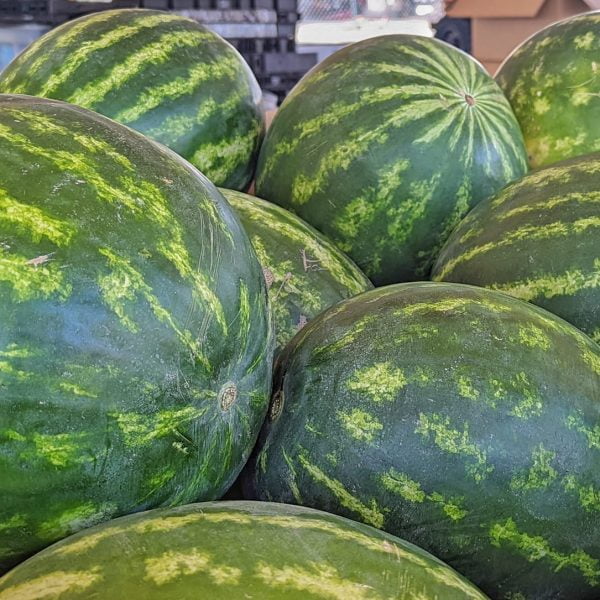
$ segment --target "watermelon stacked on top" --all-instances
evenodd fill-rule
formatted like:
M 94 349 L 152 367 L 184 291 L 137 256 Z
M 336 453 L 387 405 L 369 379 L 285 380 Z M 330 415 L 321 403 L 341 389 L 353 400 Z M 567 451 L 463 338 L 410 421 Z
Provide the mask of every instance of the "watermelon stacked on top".
M 173 14 L 148 10 L 116 10 L 101 12 L 74 20 L 54 29 L 32 44 L 0 74 L 0 93 L 25 94 L 63 100 L 93 110 L 125 124 L 166 145 L 190 161 L 217 185 L 244 190 L 253 177 L 254 167 L 264 128 L 264 119 L 260 108 L 261 92 L 256 79 L 243 59 L 230 44 L 195 21 Z
M 519 127 L 501 90 L 479 64 L 465 54 L 441 42 L 417 36 L 393 35 L 369 39 L 336 52 L 307 74 L 284 101 L 274 119 L 261 150 L 257 169 L 256 194 L 291 210 L 331 238 L 357 264 L 376 285 L 427 278 L 438 250 L 461 218 L 475 204 L 526 172 L 526 155 Z
M 533 302 L 568 320 L 596 340 L 600 342 L 600 245 L 597 238 L 600 225 L 600 154 L 593 154 L 564 161 L 533 172 L 505 189 L 499 194 L 479 204 L 457 227 L 440 253 L 432 273 L 433 280 L 473 284 L 503 291 L 521 299 Z
M 546 165 L 575 156 L 600 151 L 600 67 L 598 62 L 600 53 L 600 11 L 577 16 L 551 25 L 537 33 L 514 50 L 502 65 L 495 77 L 506 94 L 522 129 L 531 165 L 535 167 Z
M 20 96 L 0 96 L 0 315 L 0 378 L 2 385 L 0 419 L 0 571 L 70 533 L 112 517 L 156 506 L 218 498 L 232 483 L 251 451 L 269 401 L 272 346 L 263 274 L 245 232 L 219 191 L 189 164 L 139 134 L 93 112 L 57 101 Z

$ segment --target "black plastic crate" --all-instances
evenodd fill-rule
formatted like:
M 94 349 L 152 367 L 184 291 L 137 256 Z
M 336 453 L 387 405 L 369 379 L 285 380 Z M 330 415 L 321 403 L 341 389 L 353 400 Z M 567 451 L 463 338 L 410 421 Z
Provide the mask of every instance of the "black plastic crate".
M 0 0 L 0 19 L 4 21 L 47 21 L 51 12 L 49 4 L 49 0 Z

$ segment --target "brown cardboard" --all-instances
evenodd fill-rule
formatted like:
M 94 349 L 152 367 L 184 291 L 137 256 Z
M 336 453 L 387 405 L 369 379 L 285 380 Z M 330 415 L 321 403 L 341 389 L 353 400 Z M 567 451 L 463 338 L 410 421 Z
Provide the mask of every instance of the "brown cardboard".
M 549 24 L 576 14 L 585 12 L 597 7 L 599 0 L 456 0 L 448 6 L 447 13 L 449 17 L 470 17 L 472 21 L 472 54 L 490 70 L 500 64 L 511 51 L 532 35 Z

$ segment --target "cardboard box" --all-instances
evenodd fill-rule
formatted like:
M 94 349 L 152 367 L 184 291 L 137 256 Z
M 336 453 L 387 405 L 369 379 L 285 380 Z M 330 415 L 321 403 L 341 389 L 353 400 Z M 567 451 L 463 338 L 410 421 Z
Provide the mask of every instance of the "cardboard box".
M 459 18 L 472 18 L 472 53 L 493 74 L 512 50 L 529 37 L 549 24 L 568 17 L 594 9 L 600 9 L 600 0 L 455 0 L 447 7 L 447 16 Z

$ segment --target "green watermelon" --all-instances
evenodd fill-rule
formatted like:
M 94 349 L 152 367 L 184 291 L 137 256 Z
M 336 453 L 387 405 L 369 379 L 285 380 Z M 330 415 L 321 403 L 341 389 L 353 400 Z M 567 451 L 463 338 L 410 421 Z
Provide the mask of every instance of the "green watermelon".
M 305 505 L 354 518 L 415 543 L 451 565 L 495 599 L 596 600 L 600 593 L 600 347 L 572 326 L 544 310 L 501 293 L 464 285 L 426 282 L 378 288 L 334 306 L 312 322 L 290 342 L 278 362 L 270 411 L 244 481 L 246 497 Z
M 372 284 L 356 266 L 328 240 L 313 228 L 291 213 L 267 201 L 238 192 L 222 189 L 222 193 L 236 211 L 250 239 L 262 265 L 269 293 L 270 302 L 275 326 L 278 351 L 311 319 L 333 304 L 372 288 Z
M 264 129 L 264 118 L 260 108 L 261 92 L 256 79 L 242 57 L 228 42 L 191 19 L 164 12 L 134 9 L 105 11 L 71 21 L 51 31 L 32 44 L 0 74 L 0 93 L 25 94 L 62 100 L 93 110 L 129 126 L 166 145 L 191 162 L 216 184 L 243 190 L 251 181 Z
M 600 53 L 600 12 L 592 12 L 567 19 L 551 25 L 540 31 L 515 49 L 499 68 L 496 79 L 508 98 L 523 132 L 530 162 L 533 167 L 546 165 L 574 156 L 600 151 L 600 64 L 598 60 Z
M 70 600 L 96 598 L 138 598 L 146 600 L 229 600 L 237 598 L 308 600 L 485 600 L 485 596 L 449 567 L 416 546 L 367 526 L 315 510 L 278 504 L 247 502 L 214 502 L 157 510 L 121 518 L 75 535 L 45 550 L 0 579 L 0 600 Z
M 56 540 L 111 517 L 149 508 L 219 497 L 233 481 L 250 454 L 268 405 L 273 345 L 263 274 L 250 243 L 229 205 L 213 185 L 187 162 L 137 133 L 93 112 L 57 101 L 0 95 L 0 387 L 0 572 Z
M 339 50 L 308 73 L 285 99 L 268 132 L 258 160 L 256 194 L 293 211 L 322 232 L 350 256 L 376 285 L 425 278 L 446 237 L 471 207 L 526 172 L 526 155 L 519 127 L 499 87 L 475 60 L 443 42 L 418 36 L 392 35 L 366 40 Z
M 600 246 L 598 242 L 600 227 L 600 153 L 572 159 L 535 171 L 509 186 L 493 198 L 482 202 L 459 224 L 442 250 L 432 273 L 433 280 L 473 284 L 499 290 L 526 301 L 530 301 L 560 316 L 590 335 L 595 341 L 600 341 Z

